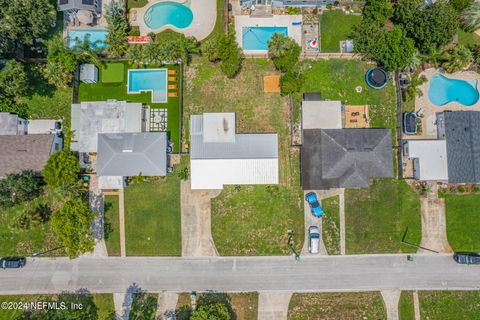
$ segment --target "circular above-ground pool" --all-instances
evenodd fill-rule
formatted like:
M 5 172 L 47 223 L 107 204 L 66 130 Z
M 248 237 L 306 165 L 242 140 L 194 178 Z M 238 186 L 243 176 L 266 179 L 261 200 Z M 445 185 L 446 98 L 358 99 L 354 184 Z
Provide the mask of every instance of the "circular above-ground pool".
M 147 10 L 144 15 L 144 19 L 145 23 L 149 28 L 153 30 L 158 29 L 166 25 L 171 25 L 179 29 L 185 28 L 189 26 L 192 22 L 193 18 L 193 14 L 190 8 L 182 4 L 175 2 L 170 2 L 162 2 L 156 3 L 149 8 Z
M 428 96 L 431 103 L 437 106 L 443 106 L 451 102 L 456 102 L 466 106 L 474 106 L 479 100 L 479 93 L 477 87 L 477 80 L 471 81 L 471 82 L 463 80 L 448 78 L 440 74 L 435 74 L 430 80 L 430 87 L 428 92 Z
M 380 68 L 372 68 L 367 71 L 367 72 L 365 76 L 365 80 L 368 85 L 372 88 L 376 89 L 380 89 L 386 86 L 388 82 L 388 74 L 384 69 Z

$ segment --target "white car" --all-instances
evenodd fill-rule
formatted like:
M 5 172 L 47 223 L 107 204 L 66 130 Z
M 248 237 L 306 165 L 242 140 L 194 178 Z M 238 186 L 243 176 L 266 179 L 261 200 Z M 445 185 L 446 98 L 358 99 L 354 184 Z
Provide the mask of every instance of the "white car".
M 316 226 L 310 226 L 308 230 L 310 232 L 308 233 L 309 239 L 308 244 L 309 248 L 309 252 L 313 254 L 317 254 L 319 251 L 319 247 L 320 237 L 319 228 Z

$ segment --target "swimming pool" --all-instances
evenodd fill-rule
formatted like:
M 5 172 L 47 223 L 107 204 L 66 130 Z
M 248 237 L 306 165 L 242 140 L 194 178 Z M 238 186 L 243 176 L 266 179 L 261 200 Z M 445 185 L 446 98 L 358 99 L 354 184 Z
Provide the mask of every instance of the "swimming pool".
M 162 27 L 166 25 L 171 25 L 175 27 L 180 29 L 188 27 L 192 22 L 193 18 L 193 14 L 189 7 L 179 3 L 173 2 L 160 2 L 153 5 L 145 12 L 144 17 L 145 24 L 151 29 L 157 29 Z
M 242 46 L 243 50 L 268 50 L 268 42 L 275 33 L 279 33 L 288 36 L 288 27 L 244 27 L 242 30 Z
M 89 46 L 94 49 L 103 49 L 107 47 L 107 45 L 105 41 L 108 34 L 108 30 L 69 30 L 67 35 L 67 39 L 68 47 L 71 48 L 75 47 L 77 45 L 81 45 L 84 39 L 88 38 L 90 43 Z
M 475 104 L 479 101 L 479 93 L 477 87 L 477 82 L 479 81 L 470 82 L 463 80 L 454 79 L 448 78 L 440 74 L 435 74 L 430 81 L 430 87 L 428 92 L 428 96 L 430 100 L 434 105 L 441 106 L 445 105 L 451 102 L 457 102 L 465 106 L 471 106 Z
M 156 103 L 167 102 L 167 69 L 129 69 L 128 72 L 127 94 L 138 94 L 142 92 L 152 92 L 152 103 Z

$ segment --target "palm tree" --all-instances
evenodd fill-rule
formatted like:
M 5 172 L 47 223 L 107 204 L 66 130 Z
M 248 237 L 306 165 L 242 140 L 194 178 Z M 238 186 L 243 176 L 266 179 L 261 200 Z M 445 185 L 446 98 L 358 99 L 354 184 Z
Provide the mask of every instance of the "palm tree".
M 444 52 L 442 56 L 443 61 L 442 66 L 447 72 L 451 73 L 459 71 L 467 68 L 471 63 L 473 59 L 472 53 L 469 49 L 462 45 L 457 46 L 449 49 Z
M 144 58 L 144 53 L 143 46 L 141 45 L 132 45 L 134 46 L 130 46 L 128 50 L 126 55 L 127 59 L 131 61 L 135 66 L 139 66 L 143 64 Z
M 88 34 L 81 42 L 77 41 L 76 45 L 71 49 L 77 56 L 80 62 L 86 62 L 95 64 L 99 68 L 101 68 L 103 63 L 98 56 L 99 49 L 95 48 L 102 42 L 99 40 L 91 42 Z
M 144 63 L 154 65 L 161 65 L 163 60 L 163 54 L 160 45 L 155 43 L 148 43 L 143 50 L 143 59 Z
M 410 79 L 409 86 L 405 89 L 404 93 L 407 98 L 411 100 L 414 100 L 418 95 L 420 98 L 423 94 L 422 90 L 418 88 L 427 81 L 426 75 L 422 75 L 418 72 L 414 72 L 410 77 Z
M 466 9 L 465 10 L 462 15 L 462 25 L 465 30 L 470 31 L 474 31 L 478 29 L 480 29 L 480 2 L 475 2 Z

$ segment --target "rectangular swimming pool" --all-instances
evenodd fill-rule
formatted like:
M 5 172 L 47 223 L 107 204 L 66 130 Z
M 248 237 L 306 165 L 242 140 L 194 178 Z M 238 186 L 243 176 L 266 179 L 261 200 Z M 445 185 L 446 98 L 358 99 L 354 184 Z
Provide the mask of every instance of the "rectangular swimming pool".
M 167 102 L 167 69 L 129 69 L 128 72 L 127 94 L 138 94 L 142 92 L 152 92 L 152 103 L 158 103 Z
M 242 46 L 243 50 L 268 50 L 268 42 L 275 33 L 283 34 L 288 37 L 288 27 L 243 27 L 242 32 Z
M 72 48 L 77 45 L 81 45 L 85 38 L 89 38 L 88 39 L 90 43 L 90 48 L 95 49 L 103 49 L 107 47 L 106 38 L 108 34 L 108 30 L 69 30 L 67 34 L 67 43 L 69 48 Z

